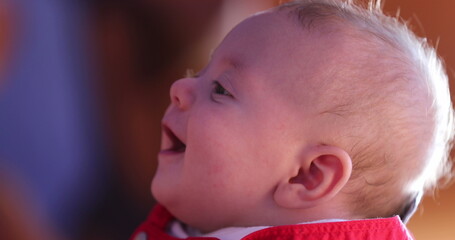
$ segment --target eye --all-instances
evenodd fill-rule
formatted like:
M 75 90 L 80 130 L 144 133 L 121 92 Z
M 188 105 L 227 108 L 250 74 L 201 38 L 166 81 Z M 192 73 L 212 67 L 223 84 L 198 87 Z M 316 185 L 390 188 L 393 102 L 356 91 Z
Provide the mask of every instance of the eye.
M 214 84 L 213 91 L 213 93 L 219 95 L 223 95 L 231 97 L 233 97 L 233 95 L 228 91 L 217 81 L 216 81 L 212 84 Z

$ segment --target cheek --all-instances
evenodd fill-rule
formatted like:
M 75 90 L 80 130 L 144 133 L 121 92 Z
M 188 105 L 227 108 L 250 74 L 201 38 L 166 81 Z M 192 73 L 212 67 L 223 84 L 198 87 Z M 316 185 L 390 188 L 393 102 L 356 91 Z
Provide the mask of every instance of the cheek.
M 188 169 L 192 168 L 192 174 L 205 174 L 205 180 L 210 182 L 211 186 L 225 188 L 233 188 L 232 185 L 252 184 L 259 181 L 266 187 L 270 187 L 267 181 L 274 181 L 278 177 L 284 156 L 286 140 L 283 134 L 283 125 L 281 121 L 276 120 L 276 116 L 267 116 L 255 109 L 244 110 L 223 106 L 217 106 L 217 108 L 203 108 L 198 111 L 189 119 L 188 131 L 189 143 L 191 147 L 187 146 L 189 158 L 186 162 Z M 197 178 L 201 176 L 191 176 Z
M 221 184 L 227 179 L 231 179 L 236 170 L 242 163 L 249 153 L 245 150 L 247 146 L 241 134 L 242 130 L 238 127 L 242 125 L 237 118 L 230 115 L 211 111 L 210 113 L 198 112 L 197 118 L 190 118 L 188 124 L 188 133 L 187 158 L 185 164 L 188 164 L 187 168 L 192 168 L 196 172 L 204 171 L 205 174 L 208 174 L 208 177 L 222 179 L 216 184 Z
M 221 129 L 209 124 L 206 121 L 206 124 L 198 123 L 200 127 L 190 129 L 185 162 L 185 169 L 192 169 L 192 172 L 197 173 L 202 172 L 210 176 L 228 177 L 230 167 L 235 164 L 239 156 L 234 157 L 236 147 L 229 143 L 232 137 Z

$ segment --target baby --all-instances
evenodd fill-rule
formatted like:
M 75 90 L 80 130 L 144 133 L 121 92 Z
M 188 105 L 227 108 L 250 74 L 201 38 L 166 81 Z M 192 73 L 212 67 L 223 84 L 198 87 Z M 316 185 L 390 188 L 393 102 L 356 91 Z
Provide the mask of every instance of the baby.
M 162 121 L 163 133 L 158 169 L 152 183 L 152 191 L 159 204 L 151 213 L 149 219 L 138 228 L 132 239 L 237 239 L 412 239 L 403 224 L 412 214 L 423 192 L 432 188 L 448 170 L 447 153 L 452 135 L 452 110 L 446 74 L 434 50 L 395 19 L 382 14 L 379 4 L 365 8 L 348 1 L 313 0 L 293 2 L 250 17 L 232 30 L 214 52 L 208 65 L 199 74 L 176 81 L 170 89 L 171 103 Z

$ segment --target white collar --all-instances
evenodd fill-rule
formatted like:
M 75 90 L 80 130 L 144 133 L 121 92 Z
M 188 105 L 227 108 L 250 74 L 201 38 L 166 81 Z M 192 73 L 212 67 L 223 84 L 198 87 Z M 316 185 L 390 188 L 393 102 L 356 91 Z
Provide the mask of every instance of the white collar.
M 178 221 L 173 221 L 168 229 L 168 233 L 173 236 L 178 238 L 199 237 L 213 237 L 217 238 L 221 240 L 237 240 L 254 232 L 271 227 L 269 226 L 242 227 L 230 227 L 217 230 L 216 231 L 204 234 L 198 230 L 185 225 Z M 325 219 L 316 221 L 301 223 L 302 224 L 318 223 L 331 222 L 336 222 L 347 221 L 340 219 Z

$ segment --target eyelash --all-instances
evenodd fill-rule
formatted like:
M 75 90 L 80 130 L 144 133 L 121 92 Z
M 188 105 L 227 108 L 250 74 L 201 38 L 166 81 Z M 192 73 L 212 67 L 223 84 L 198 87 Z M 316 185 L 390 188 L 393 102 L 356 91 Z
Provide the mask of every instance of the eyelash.
M 233 97 L 233 95 L 222 86 L 218 81 L 214 81 L 213 84 L 214 85 L 213 89 L 213 93 L 218 95 L 222 95 L 230 97 Z

